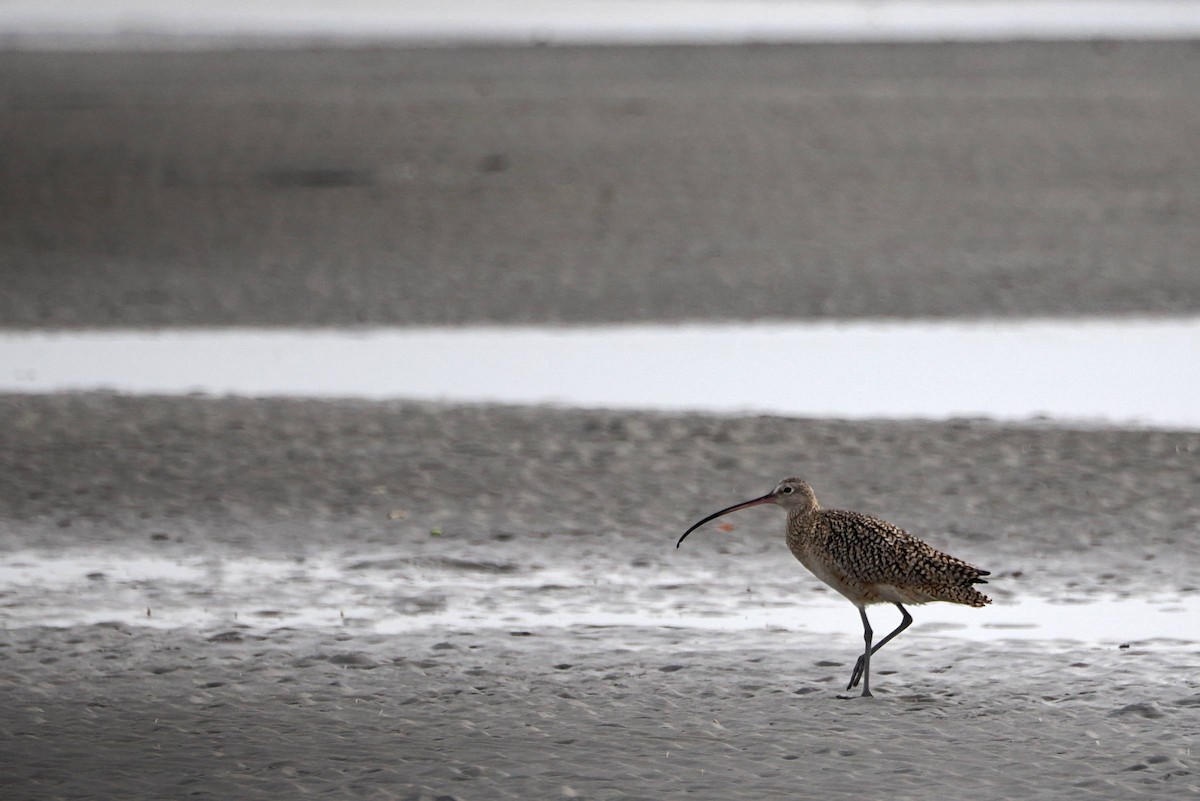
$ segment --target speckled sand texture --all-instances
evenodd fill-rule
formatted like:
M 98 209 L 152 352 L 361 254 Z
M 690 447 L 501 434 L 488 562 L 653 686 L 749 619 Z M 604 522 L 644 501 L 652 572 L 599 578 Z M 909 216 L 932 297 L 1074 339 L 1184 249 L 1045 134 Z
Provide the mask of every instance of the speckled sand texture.
M 766 489 L 785 466 L 817 482 L 829 503 L 880 513 L 993 571 L 996 606 L 968 612 L 985 616 L 1027 595 L 1075 599 L 1162 591 L 1182 598 L 1196 594 L 1197 512 L 1189 500 L 1199 479 L 1200 434 L 1002 428 L 986 423 L 882 424 L 388 404 L 83 397 L 0 398 L 0 496 L 4 559 L 79 549 L 230 564 L 276 555 L 298 560 L 290 579 L 197 599 L 214 613 L 205 626 L 161 629 L 128 623 L 8 628 L 0 641 L 0 770 L 6 798 L 291 797 L 293 793 L 390 798 L 759 798 L 794 793 L 807 797 L 1139 798 L 1186 797 L 1200 790 L 1197 630 L 1184 620 L 1177 641 L 1134 642 L 1130 649 L 1065 641 L 970 642 L 916 627 L 877 655 L 873 702 L 837 700 L 858 649 L 857 614 L 846 604 L 846 634 L 832 637 L 804 632 L 804 608 L 821 590 L 788 555 L 774 516 L 745 519 L 733 530 L 698 533 L 678 552 L 672 546 L 684 526 L 719 503 Z M 684 615 L 720 602 L 702 576 L 719 574 L 795 604 L 795 627 L 748 630 L 690 627 L 419 624 L 439 607 L 436 591 L 386 584 L 396 565 L 416 562 L 482 582 L 528 576 L 534 591 L 521 604 L 544 611 L 576 604 L 677 604 Z M 381 578 L 375 617 L 313 627 L 276 625 L 323 554 L 339 558 L 347 582 L 365 571 Z M 81 598 L 120 599 L 166 617 L 161 582 L 129 583 L 119 571 L 78 579 Z M 26 617 L 39 595 L 10 588 L 5 602 Z M 414 625 L 389 636 L 372 628 L 398 619 Z
M 1183 799 L 1200 795 L 1200 627 L 1184 613 L 1200 592 L 1200 433 L 1001 427 L 982 421 L 882 423 L 290 400 L 0 396 L 0 799 L 593 799 Z M 394 50 L 156 54 L 0 53 L 0 326 L 17 327 L 526 323 L 873 317 L 1194 313 L 1200 308 L 1200 84 L 1194 43 L 1034 45 Z M 690 522 L 799 473 L 826 505 L 876 514 L 991 572 L 991 607 L 958 611 L 1000 626 L 1023 601 L 1049 601 L 1047 617 L 1155 597 L 1175 629 L 1145 637 L 1039 637 L 1037 626 L 969 636 L 962 624 L 927 625 L 930 608 L 872 660 L 873 701 L 837 700 L 861 645 L 857 614 L 806 574 L 784 548 L 781 518 L 759 509 L 672 546 Z

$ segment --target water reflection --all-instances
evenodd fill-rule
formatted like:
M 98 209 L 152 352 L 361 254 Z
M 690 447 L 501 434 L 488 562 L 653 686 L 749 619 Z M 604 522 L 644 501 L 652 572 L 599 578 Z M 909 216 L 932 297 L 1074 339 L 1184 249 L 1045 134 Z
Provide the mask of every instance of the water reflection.
M 1200 318 L 1065 321 L 840 323 L 532 328 L 325 330 L 194 330 L 159 332 L 0 333 L 0 391 L 32 393 L 103 389 L 127 393 L 334 397 L 566 405 L 623 409 L 691 410 L 715 413 L 773 413 L 815 417 L 944 419 L 963 415 L 1022 421 L 1041 416 L 1062 420 L 1200 429 Z
M 731 578 L 707 571 L 656 569 L 652 575 L 609 573 L 602 583 L 589 573 L 556 567 L 499 572 L 474 571 L 451 560 L 391 559 L 372 564 L 329 555 L 290 559 L 212 557 L 184 559 L 132 554 L 102 555 L 80 550 L 72 552 L 17 552 L 0 557 L 0 625 L 7 629 L 35 626 L 77 626 L 117 621 L 127 625 L 208 629 L 239 624 L 253 629 L 351 627 L 388 634 L 437 628 L 654 627 L 737 631 L 778 629 L 858 638 L 858 617 L 852 606 L 832 593 L 796 592 L 796 584 L 763 584 L 750 595 Z M 921 607 L 912 634 L 984 641 L 1011 640 L 1041 641 L 1064 640 L 1100 645 L 1149 641 L 1193 645 L 1198 641 L 1193 622 L 1200 613 L 1200 592 L 1172 596 L 1083 598 L 1072 604 L 1028 596 L 980 610 L 943 604 Z M 871 610 L 878 629 L 889 628 L 899 620 L 896 610 L 884 605 Z

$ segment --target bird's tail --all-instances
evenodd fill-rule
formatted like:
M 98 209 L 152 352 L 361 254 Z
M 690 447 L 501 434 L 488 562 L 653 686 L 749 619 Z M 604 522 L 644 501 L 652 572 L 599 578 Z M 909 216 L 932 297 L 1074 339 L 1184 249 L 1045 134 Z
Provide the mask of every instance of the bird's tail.
M 989 571 L 979 570 L 972 567 L 968 573 L 960 578 L 960 582 L 949 593 L 953 602 L 975 607 L 981 607 L 992 603 L 990 598 L 975 588 L 975 585 L 988 583 L 982 576 L 991 575 Z

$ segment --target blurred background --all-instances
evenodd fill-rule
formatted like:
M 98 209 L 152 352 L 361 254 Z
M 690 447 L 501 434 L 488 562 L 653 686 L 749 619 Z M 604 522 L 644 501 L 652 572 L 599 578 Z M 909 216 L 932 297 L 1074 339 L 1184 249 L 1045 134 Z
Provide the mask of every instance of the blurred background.
M 94 4 L 0 2 L 0 256 L 4 273 L 0 325 L 15 331 L 253 327 L 275 329 L 786 322 L 1190 318 L 1200 304 L 1200 150 L 1199 7 L 1194 3 L 690 2 L 205 3 L 114 0 Z M 723 363 L 712 348 L 675 358 L 720 375 L 750 352 L 763 358 L 739 377 L 745 409 L 767 393 L 752 377 L 777 372 L 771 352 L 824 350 L 812 343 L 742 346 L 732 338 Z M 7 351 L 6 388 L 34 390 L 37 370 L 60 358 L 114 367 L 90 385 L 120 386 L 129 353 L 61 357 L 30 349 L 27 338 Z M 477 342 L 428 348 L 433 367 L 409 361 L 364 364 L 360 373 L 408 373 L 414 380 L 391 394 L 426 398 L 431 372 L 468 368 Z M 1195 357 L 1195 328 L 1176 332 L 1152 394 L 1177 397 L 1196 388 L 1178 365 Z M 966 354 L 922 372 L 958 372 L 1006 346 L 966 344 Z M 1080 357 L 1070 350 L 1036 372 L 1041 386 Z M 1031 358 L 1060 335 L 1033 332 L 1016 363 Z M 1007 415 L 1053 412 L 1051 390 Z M 270 353 L 314 354 L 320 350 L 300 341 L 274 344 Z M 1114 419 L 1147 419 L 1151 411 L 1115 405 Z M 239 391 L 193 376 L 181 388 Z M 862 414 L 827 403 L 797 413 Z M 868 358 L 873 346 L 848 339 L 843 348 Z M 1102 366 L 1111 344 L 1101 336 L 1092 351 Z M 973 400 L 949 412 L 990 413 Z M 896 360 L 882 352 L 862 372 Z M 1136 356 L 1112 374 L 1145 367 Z M 1143 354 L 1146 333 L 1125 351 Z M 959 334 L 934 328 L 934 340 Z

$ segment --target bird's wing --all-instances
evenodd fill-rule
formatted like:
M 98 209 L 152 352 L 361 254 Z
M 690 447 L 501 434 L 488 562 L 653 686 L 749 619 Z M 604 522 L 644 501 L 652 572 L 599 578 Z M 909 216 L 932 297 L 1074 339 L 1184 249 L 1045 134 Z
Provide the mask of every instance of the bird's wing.
M 936 549 L 891 523 L 861 513 L 840 511 L 835 515 L 828 516 L 830 557 L 838 569 L 862 582 L 917 586 L 922 585 L 961 584 L 985 573 L 966 562 Z

